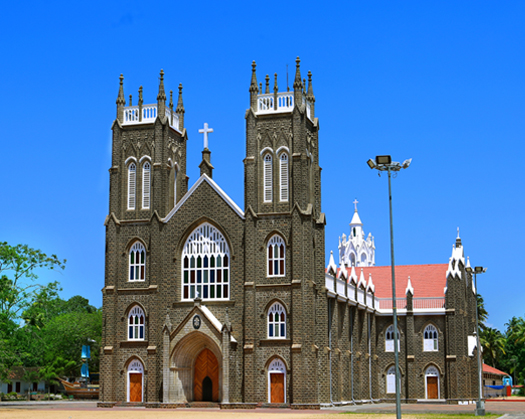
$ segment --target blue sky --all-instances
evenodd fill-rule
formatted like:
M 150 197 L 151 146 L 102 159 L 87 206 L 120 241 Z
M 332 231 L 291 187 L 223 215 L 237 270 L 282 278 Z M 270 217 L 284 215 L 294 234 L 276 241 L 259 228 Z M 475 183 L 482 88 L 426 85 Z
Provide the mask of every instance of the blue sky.
M 159 70 L 164 68 L 166 89 L 176 91 L 179 83 L 184 84 L 185 124 L 189 132 L 188 171 L 190 185 L 198 179 L 203 137 L 197 131 L 207 121 L 214 130 L 209 139 L 215 180 L 242 208 L 243 204 L 244 113 L 249 104 L 249 86 L 252 60 L 256 60 L 259 81 L 277 72 L 280 91 L 286 88 L 286 65 L 292 82 L 296 55 L 300 57 L 303 78 L 311 69 L 320 129 L 320 163 L 322 167 L 322 207 L 327 216 L 326 253 L 337 250 L 338 237 L 348 231 L 356 197 L 365 231 L 375 235 L 377 264 L 390 264 L 387 180 L 368 168 L 365 161 L 379 154 L 391 154 L 395 161 L 413 157 L 412 165 L 393 180 L 395 251 L 397 264 L 448 263 L 458 227 L 470 263 L 489 267 L 477 281 L 490 315 L 489 323 L 501 329 L 512 316 L 525 316 L 523 272 L 518 266 L 523 257 L 525 185 L 520 167 L 525 129 L 525 54 L 525 3 L 517 1 L 293 2 L 175 2 L 158 3 L 128 2 L 26 2 L 4 3 L 0 16 L 2 101 L 0 107 L 2 157 L 0 223 L 0 240 L 14 244 L 22 242 L 69 260 L 63 273 L 40 272 L 42 281 L 60 280 L 65 298 L 79 293 L 100 307 L 104 275 L 104 220 L 108 210 L 111 124 L 115 116 L 119 74 L 123 72 L 126 99 L 132 93 L 136 104 L 140 84 L 144 87 L 144 103 L 156 102 Z

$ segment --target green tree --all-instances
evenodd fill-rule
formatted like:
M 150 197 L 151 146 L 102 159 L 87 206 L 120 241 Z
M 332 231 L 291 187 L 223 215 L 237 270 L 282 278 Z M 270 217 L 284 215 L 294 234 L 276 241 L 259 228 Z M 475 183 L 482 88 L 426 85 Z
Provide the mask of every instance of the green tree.
M 497 368 L 501 368 L 500 362 L 502 357 L 505 353 L 505 349 L 506 339 L 504 335 L 498 330 L 490 327 L 486 327 L 480 334 L 480 343 L 483 350 L 483 359 L 487 364 Z
M 477 305 L 478 315 L 478 321 L 481 332 L 482 331 L 486 329 L 486 323 L 488 319 L 488 313 L 484 306 L 484 302 L 483 298 L 480 294 L 476 294 Z M 481 333 L 480 336 L 481 338 Z

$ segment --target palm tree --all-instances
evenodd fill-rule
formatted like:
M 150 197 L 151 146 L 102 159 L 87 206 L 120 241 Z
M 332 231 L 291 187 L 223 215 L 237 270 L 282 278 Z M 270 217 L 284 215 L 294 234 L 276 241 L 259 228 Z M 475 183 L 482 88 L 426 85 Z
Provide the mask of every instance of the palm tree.
M 483 349 L 483 358 L 486 364 L 496 367 L 499 366 L 502 353 L 505 354 L 505 349 L 506 339 L 504 335 L 498 330 L 490 327 L 486 327 L 480 334 L 480 344 Z

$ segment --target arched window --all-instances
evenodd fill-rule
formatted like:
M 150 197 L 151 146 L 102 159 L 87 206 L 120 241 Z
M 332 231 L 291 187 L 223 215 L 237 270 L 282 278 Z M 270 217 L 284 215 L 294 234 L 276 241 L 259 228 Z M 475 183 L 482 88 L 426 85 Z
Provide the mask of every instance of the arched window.
M 424 330 L 424 346 L 423 350 L 426 351 L 438 351 L 438 334 L 437 330 L 435 326 L 431 324 L 429 324 Z
M 130 311 L 128 317 L 128 340 L 145 340 L 145 316 L 143 311 L 141 307 L 136 304 Z
M 229 264 L 230 256 L 229 247 L 223 235 L 215 227 L 208 223 L 204 223 L 195 229 L 188 238 L 184 246 L 182 254 L 182 300 L 194 300 L 197 296 L 204 300 L 229 300 L 230 270 Z
M 277 302 L 272 305 L 268 311 L 268 339 L 286 339 L 286 315 L 284 307 L 279 303 Z
M 135 163 L 131 163 L 128 167 L 128 210 L 134 210 L 135 208 L 136 181 L 136 167 Z
M 137 241 L 133 245 L 130 250 L 129 257 L 129 281 L 144 281 L 145 279 L 146 252 L 142 243 Z
M 149 162 L 145 162 L 143 166 L 142 179 L 142 209 L 150 209 L 150 203 L 151 181 L 151 166 Z
M 270 153 L 267 153 L 264 157 L 263 175 L 264 189 L 264 202 L 271 202 L 272 200 L 272 157 Z
M 285 251 L 286 250 L 284 241 L 279 235 L 275 235 L 268 241 L 268 259 L 267 272 L 268 276 L 285 276 Z
M 386 379 L 386 393 L 389 394 L 394 393 L 396 392 L 395 385 L 395 366 L 391 366 L 388 370 L 387 372 Z
M 387 329 L 385 335 L 385 352 L 394 352 L 394 328 L 392 323 Z M 400 350 L 400 338 L 399 329 L 397 332 L 398 348 L 398 353 Z
M 282 153 L 280 157 L 280 201 L 288 201 L 289 187 L 289 179 L 288 160 L 288 156 L 286 153 Z

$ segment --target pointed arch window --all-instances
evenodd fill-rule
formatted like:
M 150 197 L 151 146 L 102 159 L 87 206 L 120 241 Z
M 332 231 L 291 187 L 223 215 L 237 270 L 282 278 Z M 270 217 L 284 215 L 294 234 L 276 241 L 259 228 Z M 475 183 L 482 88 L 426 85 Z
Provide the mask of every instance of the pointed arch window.
M 136 185 L 136 165 L 135 163 L 131 163 L 128 167 L 128 210 L 134 210 L 135 208 Z
M 438 351 L 438 333 L 437 329 L 434 325 L 430 324 L 429 323 L 424 330 L 424 346 L 423 350 L 426 351 Z
M 151 166 L 150 162 L 145 162 L 143 166 L 142 177 L 142 209 L 150 209 L 151 182 Z
M 386 376 L 386 392 L 387 394 L 391 394 L 396 392 L 395 385 L 395 366 L 391 366 L 388 370 Z
M 279 235 L 274 235 L 268 242 L 267 250 L 268 252 L 267 275 L 270 276 L 285 276 L 285 259 L 286 249 L 284 241 Z
M 272 202 L 272 181 L 273 183 L 272 176 L 272 157 L 270 153 L 266 153 L 264 157 L 263 174 L 264 202 Z
M 145 340 L 145 316 L 143 311 L 141 307 L 136 304 L 130 311 L 128 317 L 128 340 Z
M 394 352 L 394 327 L 392 323 L 387 329 L 385 335 L 385 352 Z M 400 350 L 400 336 L 399 329 L 397 332 L 398 350 L 399 352 Z
M 130 250 L 129 257 L 129 281 L 144 281 L 145 279 L 146 256 L 146 252 L 143 244 L 137 241 L 133 245 Z
M 286 339 L 286 313 L 284 308 L 281 303 L 275 302 L 270 308 L 267 315 L 268 321 L 268 339 Z
M 282 153 L 279 160 L 280 160 L 280 201 L 284 202 L 288 201 L 289 197 L 289 173 L 288 156 L 286 153 Z
M 195 229 L 188 238 L 184 246 L 182 254 L 182 300 L 193 300 L 198 297 L 204 300 L 229 300 L 230 296 L 230 265 L 229 267 L 230 255 L 229 247 L 222 233 L 209 223 L 204 223 Z

